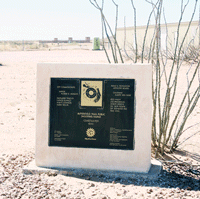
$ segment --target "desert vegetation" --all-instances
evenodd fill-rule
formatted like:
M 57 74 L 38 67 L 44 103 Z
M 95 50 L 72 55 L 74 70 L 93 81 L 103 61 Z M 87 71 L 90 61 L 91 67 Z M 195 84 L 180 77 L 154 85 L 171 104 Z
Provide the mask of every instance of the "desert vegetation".
M 185 11 L 190 1 L 181 0 L 181 7 L 177 8 L 177 12 L 180 12 L 180 17 L 176 29 L 176 35 L 174 49 L 170 48 L 170 40 L 168 36 L 168 31 L 167 16 L 165 16 L 163 4 L 164 0 L 145 0 L 145 4 L 150 4 L 152 8 L 149 13 L 149 17 L 147 21 L 143 41 L 139 43 L 137 40 L 137 27 L 136 20 L 138 11 L 133 0 L 129 2 L 133 8 L 134 18 L 134 32 L 133 36 L 134 43 L 127 45 L 126 38 L 126 22 L 124 19 L 124 46 L 121 48 L 117 39 L 118 10 L 120 9 L 116 1 L 112 0 L 113 3 L 116 9 L 116 22 L 114 27 L 111 27 L 104 13 L 104 1 L 89 0 L 90 2 L 100 13 L 102 24 L 102 45 L 109 63 L 123 63 L 130 59 L 134 63 L 151 63 L 153 68 L 152 80 L 152 104 L 153 108 L 152 117 L 152 145 L 156 150 L 156 157 L 159 153 L 164 154 L 164 152 L 173 152 L 180 144 L 180 137 L 187 132 L 186 123 L 194 110 L 199 100 L 200 94 L 200 75 L 199 46 L 194 46 L 194 41 L 195 37 L 198 37 L 199 27 L 196 28 L 196 33 L 190 41 L 186 41 L 194 15 L 197 11 L 197 6 L 198 0 L 195 1 L 188 25 L 184 33 L 183 37 L 180 37 L 180 31 L 181 25 Z M 161 18 L 164 18 L 166 35 L 165 40 L 166 45 L 164 49 L 161 46 Z M 154 22 L 154 32 L 151 36 L 151 40 L 150 44 L 147 44 L 146 39 L 149 28 L 150 20 Z M 177 97 L 177 84 L 183 84 L 181 96 Z M 110 55 L 105 46 L 105 40 L 109 41 L 110 48 L 112 53 Z M 184 78 L 179 76 L 181 70 L 185 70 Z M 194 123 L 192 126 L 199 125 Z M 200 132 L 198 130 L 195 134 Z

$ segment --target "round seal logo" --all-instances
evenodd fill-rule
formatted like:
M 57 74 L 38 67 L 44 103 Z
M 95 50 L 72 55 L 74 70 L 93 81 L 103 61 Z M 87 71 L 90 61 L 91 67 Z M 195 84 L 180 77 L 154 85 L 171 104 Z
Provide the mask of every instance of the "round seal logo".
M 88 88 L 86 91 L 86 96 L 89 98 L 95 98 L 97 94 L 95 89 L 93 88 Z
M 86 132 L 87 136 L 89 137 L 93 137 L 95 134 L 95 130 L 92 128 L 88 128 Z

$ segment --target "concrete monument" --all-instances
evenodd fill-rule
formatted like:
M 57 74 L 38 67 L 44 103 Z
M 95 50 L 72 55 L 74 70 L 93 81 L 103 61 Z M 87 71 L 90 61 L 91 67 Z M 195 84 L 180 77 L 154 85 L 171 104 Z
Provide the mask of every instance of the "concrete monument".
M 151 165 L 151 124 L 152 90 L 151 86 L 152 80 L 152 70 L 151 65 L 135 64 L 130 65 L 122 64 L 82 64 L 42 63 L 37 65 L 37 96 L 36 139 L 36 165 L 44 167 L 93 169 L 98 170 L 110 170 L 147 173 Z

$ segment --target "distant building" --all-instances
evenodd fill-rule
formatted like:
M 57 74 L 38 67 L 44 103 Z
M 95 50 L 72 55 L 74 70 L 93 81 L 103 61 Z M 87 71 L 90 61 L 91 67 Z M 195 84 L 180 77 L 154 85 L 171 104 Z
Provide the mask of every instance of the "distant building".
M 58 43 L 56 42 L 58 42 L 58 38 L 54 38 L 54 42 Z
M 85 37 L 85 40 L 73 40 L 73 38 L 71 37 L 69 37 L 68 40 L 58 40 L 58 38 L 54 38 L 54 40 L 39 40 L 39 43 L 43 44 L 46 43 L 73 43 L 71 42 L 78 43 L 90 43 L 90 37 Z
M 152 38 L 157 36 L 159 33 L 161 39 L 160 44 L 162 49 L 165 50 L 167 45 L 167 48 L 172 50 L 176 47 L 175 46 L 177 40 L 177 36 L 178 32 L 177 31 L 178 23 L 170 23 L 166 24 L 161 24 L 160 27 L 160 32 L 156 31 L 154 25 L 149 25 L 147 34 L 146 38 L 145 47 L 149 47 L 152 41 Z M 128 50 L 129 47 L 130 48 L 134 49 L 135 45 L 135 34 L 134 27 L 127 27 L 126 29 L 122 28 L 118 28 L 117 31 L 117 41 L 121 49 L 124 49 L 124 44 Z M 197 48 L 200 44 L 200 43 L 199 21 L 193 21 L 189 29 L 187 36 L 186 36 L 183 48 L 187 47 L 189 43 Z M 146 26 L 137 26 L 136 29 L 136 33 L 138 49 L 141 50 L 143 44 L 145 32 L 146 30 Z M 182 22 L 180 26 L 179 37 L 179 45 L 181 44 L 180 43 L 183 39 L 187 30 L 189 23 L 190 22 Z
M 89 43 L 90 43 L 90 37 L 86 37 L 85 40 L 86 41 Z

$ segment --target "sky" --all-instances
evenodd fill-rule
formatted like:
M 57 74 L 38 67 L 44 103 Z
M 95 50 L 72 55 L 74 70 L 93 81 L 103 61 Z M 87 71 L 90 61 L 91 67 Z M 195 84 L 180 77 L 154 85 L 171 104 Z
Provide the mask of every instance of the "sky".
M 89 0 L 22 0 L 0 0 L 0 41 L 5 40 L 52 40 L 57 37 L 60 40 L 67 40 L 69 36 L 75 39 L 84 39 L 89 36 L 92 40 L 95 37 L 101 37 L 101 19 L 100 12 L 91 4 Z M 118 27 L 124 27 L 124 16 L 126 19 L 126 27 L 133 26 L 134 18 L 132 5 L 130 0 L 114 0 L 119 6 Z M 164 0 L 164 10 L 166 19 L 168 23 L 178 22 L 180 15 L 181 0 Z M 137 10 L 137 25 L 145 25 L 152 8 L 145 0 L 133 0 L 134 3 Z M 115 28 L 115 7 L 112 0 L 104 0 L 104 13 L 112 28 Z M 183 21 L 189 21 L 193 11 L 194 4 L 196 0 L 190 0 L 184 14 Z M 198 4 L 194 20 L 199 20 L 199 2 Z M 154 24 L 154 19 L 152 17 L 151 24 Z M 102 1 L 96 0 L 101 4 Z M 183 2 L 185 3 L 189 0 L 185 0 Z

